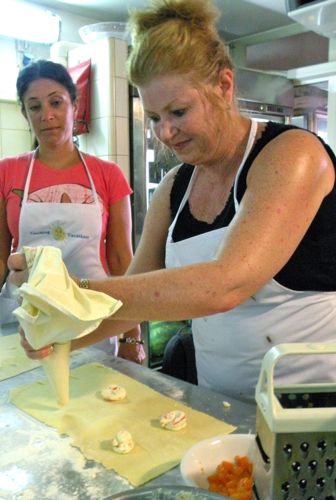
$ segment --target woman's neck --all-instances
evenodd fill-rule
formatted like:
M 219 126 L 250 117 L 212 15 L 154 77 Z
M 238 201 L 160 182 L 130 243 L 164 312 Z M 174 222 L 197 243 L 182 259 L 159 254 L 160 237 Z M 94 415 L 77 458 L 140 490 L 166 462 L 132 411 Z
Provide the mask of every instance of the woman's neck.
M 65 145 L 61 147 L 50 148 L 43 145 L 40 145 L 37 151 L 37 157 L 42 163 L 51 167 L 55 169 L 63 169 L 71 166 L 77 163 L 80 159 L 78 151 L 75 145 L 72 142 L 71 144 Z
M 233 121 L 227 122 L 223 134 L 220 134 L 220 139 L 224 136 L 226 140 L 221 142 L 223 143 L 222 151 L 218 150 L 218 157 L 204 165 L 198 165 L 200 171 L 204 170 L 208 175 L 210 171 L 215 175 L 226 178 L 230 177 L 234 178 L 238 168 L 243 158 L 250 134 L 251 124 L 251 119 L 238 114 Z

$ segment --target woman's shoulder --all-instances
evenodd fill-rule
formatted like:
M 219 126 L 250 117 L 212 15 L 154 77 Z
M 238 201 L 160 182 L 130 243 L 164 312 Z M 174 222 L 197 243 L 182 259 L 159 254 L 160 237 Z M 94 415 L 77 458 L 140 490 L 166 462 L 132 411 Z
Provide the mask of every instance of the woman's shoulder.
M 30 152 L 26 152 L 18 155 L 9 156 L 2 158 L 0 158 L 0 165 L 1 167 L 10 166 L 26 166 L 28 161 L 32 158 L 33 153 L 31 150 Z
M 91 172 L 94 176 L 97 175 L 103 179 L 107 180 L 108 179 L 112 181 L 124 181 L 128 182 L 126 175 L 120 165 L 113 161 L 104 159 L 87 153 L 82 153 L 86 163 Z
M 286 151 L 286 148 L 293 146 L 297 156 L 311 152 L 310 151 L 321 156 L 328 156 L 336 167 L 336 157 L 329 145 L 320 137 L 315 133 L 306 129 L 292 125 L 269 122 L 266 127 L 262 135 L 259 146 L 261 150 L 266 145 L 270 146 L 278 144 Z
M 86 153 L 81 152 L 85 160 L 90 166 L 99 168 L 104 169 L 112 169 L 121 170 L 121 167 L 115 162 L 111 160 L 104 159 L 100 157 L 87 153 Z
M 114 203 L 124 197 L 131 194 L 132 190 L 126 174 L 118 164 L 112 161 L 103 159 L 90 154 L 83 154 L 84 159 L 91 174 L 92 178 L 97 190 L 102 194 L 103 192 L 109 199 L 109 203 Z
M 311 151 L 322 156 L 327 154 L 336 166 L 336 158 L 330 147 L 325 143 L 321 137 L 306 129 L 293 125 L 269 121 L 261 131 L 247 160 L 245 168 L 249 168 L 257 157 L 263 157 L 268 154 L 272 157 L 275 153 L 281 156 L 286 156 L 294 149 L 296 158 Z
M 313 141 L 317 140 L 324 145 L 326 145 L 322 138 L 313 132 L 307 129 L 299 127 L 295 125 L 275 122 L 269 121 L 264 128 L 259 139 L 256 144 L 262 147 L 272 141 L 273 139 L 280 138 L 283 140 L 290 140 L 291 137 L 304 137 Z
M 12 178 L 18 180 L 21 175 L 25 175 L 30 163 L 31 157 L 32 159 L 33 152 L 29 152 L 18 155 L 7 157 L 0 159 L 0 175 L 5 177 L 8 180 Z
M 307 132 L 307 131 L 296 126 L 289 124 L 282 123 L 270 121 L 268 121 L 263 128 L 261 126 L 261 132 L 255 144 L 254 151 L 259 151 L 274 140 L 274 139 L 279 138 L 283 139 L 288 137 L 288 132 L 291 131 Z

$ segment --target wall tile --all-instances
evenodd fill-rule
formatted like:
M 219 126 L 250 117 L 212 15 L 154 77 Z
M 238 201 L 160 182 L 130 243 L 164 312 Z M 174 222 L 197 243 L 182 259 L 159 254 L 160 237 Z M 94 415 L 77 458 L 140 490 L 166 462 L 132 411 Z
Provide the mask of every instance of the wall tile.
M 83 44 L 69 50 L 68 53 L 68 59 L 67 63 L 68 67 L 76 66 L 78 64 L 91 58 L 91 52 L 90 45 Z
M 116 139 L 116 151 L 117 155 L 129 155 L 129 119 L 121 117 L 115 117 Z
M 108 116 L 116 116 L 128 118 L 129 114 L 129 109 L 128 84 L 127 80 L 120 78 L 111 78 L 108 80 L 102 79 L 92 82 L 91 89 L 91 115 L 93 119 Z
M 110 38 L 103 38 L 91 44 L 91 60 L 93 67 L 93 73 L 92 77 L 94 81 L 95 80 L 109 79 L 110 73 L 115 74 L 114 63 L 114 39 Z
M 87 134 L 87 151 L 91 154 L 99 156 L 103 156 L 112 154 L 116 151 L 115 130 L 114 122 L 110 120 L 110 117 L 103 117 L 91 121 L 91 130 L 89 134 Z
M 93 81 L 91 87 L 91 115 L 93 119 L 94 119 L 106 116 L 115 116 L 115 83 L 114 79 L 103 78 L 98 80 Z
M 13 103 L 1 102 L 0 105 L 0 128 L 6 129 L 17 130 L 29 130 L 28 122 L 23 116 L 20 108 L 17 103 Z
M 92 65 L 91 96 L 91 117 L 90 132 L 80 139 L 81 148 L 91 154 L 104 158 L 108 157 L 121 159 L 123 169 L 129 179 L 129 109 L 128 86 L 126 74 L 127 41 L 111 38 L 103 38 L 89 45 L 86 50 L 82 48 L 69 52 L 69 61 L 77 63 L 90 57 Z
M 2 157 L 16 155 L 31 150 L 31 137 L 29 131 L 13 130 L 1 129 L 2 151 Z
M 115 115 L 119 117 L 123 117 L 128 118 L 129 116 L 129 90 L 128 81 L 124 78 L 115 78 L 115 95 L 114 93 L 115 100 Z
M 130 182 L 130 163 L 129 156 L 127 155 L 118 155 L 116 161 L 116 163 L 120 166 L 127 178 L 128 182 Z
M 114 51 L 115 59 L 115 75 L 116 77 L 127 78 L 126 66 L 127 54 L 128 51 L 127 42 L 119 39 L 115 39 L 115 53 Z

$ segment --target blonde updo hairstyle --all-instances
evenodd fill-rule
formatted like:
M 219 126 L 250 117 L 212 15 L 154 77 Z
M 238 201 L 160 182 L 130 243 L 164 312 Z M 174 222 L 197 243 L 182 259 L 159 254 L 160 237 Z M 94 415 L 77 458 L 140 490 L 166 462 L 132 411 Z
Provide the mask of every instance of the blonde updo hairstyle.
M 219 13 L 214 9 L 209 0 L 152 0 L 150 5 L 147 9 L 134 11 L 130 16 L 128 27 L 132 37 L 132 46 L 127 62 L 128 80 L 135 86 L 144 85 L 156 76 L 174 73 L 187 76 L 192 84 L 200 88 L 205 85 L 218 83 L 219 70 L 226 68 L 232 69 L 232 64 L 226 46 L 219 36 L 215 27 L 215 22 Z

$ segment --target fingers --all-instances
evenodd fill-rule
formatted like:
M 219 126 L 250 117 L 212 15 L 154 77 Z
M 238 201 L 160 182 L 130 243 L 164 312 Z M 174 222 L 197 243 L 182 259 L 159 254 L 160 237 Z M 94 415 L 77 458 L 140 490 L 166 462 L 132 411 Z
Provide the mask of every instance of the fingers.
M 28 342 L 22 329 L 19 330 L 19 331 L 21 338 L 21 345 L 23 348 L 27 356 L 31 359 L 38 360 L 38 359 L 42 359 L 47 357 L 51 354 L 53 350 L 53 346 L 49 345 L 37 350 L 33 349 L 33 347 Z
M 8 267 L 11 271 L 22 271 L 26 270 L 27 266 L 26 258 L 25 258 L 24 254 L 20 253 L 14 253 L 9 256 L 7 263 Z
M 146 355 L 142 345 L 132 344 L 120 344 L 118 352 L 118 357 L 127 360 L 134 362 L 138 364 L 142 364 L 146 358 Z
M 18 287 L 20 287 L 23 283 L 27 281 L 28 277 L 28 272 L 27 263 L 24 254 L 18 253 L 13 253 L 8 257 L 7 263 L 10 273 L 9 279 L 12 284 Z
M 11 271 L 10 274 L 9 279 L 12 284 L 18 287 L 19 287 L 25 282 L 28 280 L 28 271 L 26 270 L 22 271 Z

